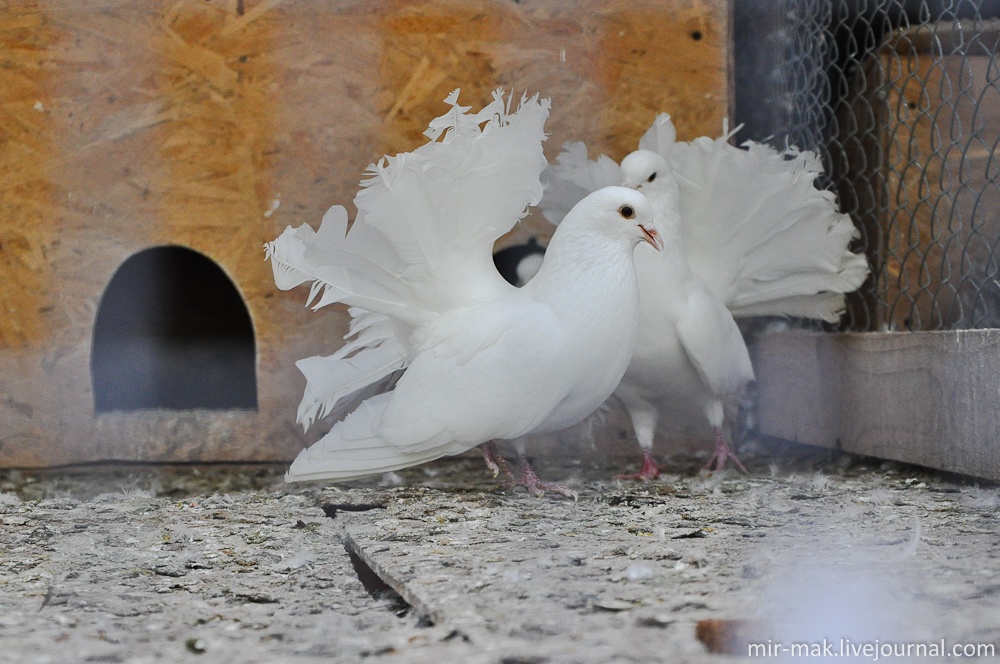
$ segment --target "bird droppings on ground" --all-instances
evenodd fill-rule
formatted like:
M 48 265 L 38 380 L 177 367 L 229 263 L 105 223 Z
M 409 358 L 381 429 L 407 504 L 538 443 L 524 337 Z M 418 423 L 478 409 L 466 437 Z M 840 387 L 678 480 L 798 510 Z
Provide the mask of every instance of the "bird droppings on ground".
M 579 501 L 498 489 L 477 459 L 452 459 L 398 473 L 402 486 L 379 486 L 378 478 L 348 486 L 284 485 L 279 467 L 122 467 L 0 473 L 0 662 L 98 661 L 132 663 L 196 659 L 200 662 L 377 661 L 436 662 L 722 662 L 754 641 L 808 642 L 843 636 L 853 642 L 898 641 L 998 644 L 1000 630 L 997 577 L 1000 572 L 1000 494 L 997 489 L 898 464 L 817 453 L 772 459 L 748 454 L 752 474 L 696 474 L 697 457 L 668 464 L 685 469 L 652 482 L 624 483 L 608 479 L 619 469 L 538 465 L 579 492 Z

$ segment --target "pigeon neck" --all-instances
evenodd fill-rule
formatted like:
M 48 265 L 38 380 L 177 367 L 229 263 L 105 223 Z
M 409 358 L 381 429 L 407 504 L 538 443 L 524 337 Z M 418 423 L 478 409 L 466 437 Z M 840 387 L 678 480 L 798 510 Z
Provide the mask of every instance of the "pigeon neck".
M 560 225 L 549 244 L 541 269 L 525 288 L 530 288 L 536 299 L 546 301 L 555 308 L 566 307 L 590 317 L 594 312 L 581 312 L 580 303 L 592 300 L 596 297 L 599 302 L 603 299 L 601 292 L 606 290 L 610 299 L 620 298 L 622 284 L 637 284 L 632 254 L 636 241 L 626 237 L 614 237 Z M 549 298 L 550 293 L 559 293 L 559 298 Z M 636 286 L 631 286 L 627 291 L 637 293 Z
M 664 243 L 662 254 L 663 258 L 673 264 L 687 266 L 688 262 L 687 255 L 685 251 L 680 213 L 676 195 L 671 192 L 647 192 L 646 194 L 654 210 L 654 224 Z

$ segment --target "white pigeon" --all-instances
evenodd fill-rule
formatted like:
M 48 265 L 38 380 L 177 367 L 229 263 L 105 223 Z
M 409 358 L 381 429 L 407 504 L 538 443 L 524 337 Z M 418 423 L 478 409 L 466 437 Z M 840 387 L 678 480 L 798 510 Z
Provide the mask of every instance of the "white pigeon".
M 515 114 L 499 92 L 479 114 L 457 104 L 458 90 L 445 99 L 454 108 L 430 124 L 428 144 L 372 165 L 355 202 L 359 212 L 348 233 L 346 209 L 337 205 L 327 212 L 318 232 L 306 225 L 288 229 L 266 248 L 279 289 L 314 281 L 309 300 L 317 308 L 340 301 L 351 307 L 353 339 L 332 356 L 308 358 L 297 363 L 308 380 L 298 420 L 307 426 L 359 390 L 393 389 L 369 396 L 316 443 L 299 454 L 286 474 L 286 481 L 323 479 L 345 480 L 389 472 L 480 446 L 495 475 L 502 463 L 493 440 L 517 441 L 529 434 L 559 430 L 582 420 L 610 395 L 626 370 L 634 346 L 639 314 L 633 251 L 641 240 L 658 246 L 650 205 L 642 193 L 622 187 L 606 187 L 587 196 L 569 212 L 554 235 L 539 274 L 524 289 L 511 286 L 498 274 L 491 257 L 494 241 L 509 230 L 542 195 L 539 175 L 546 164 L 541 145 L 549 101 L 523 98 Z M 523 444 L 517 443 L 523 485 L 534 495 L 547 488 L 571 494 L 570 490 L 538 481 L 524 457 Z
M 606 185 L 624 185 L 645 192 L 654 208 L 656 225 L 669 249 L 658 255 L 639 249 L 635 255 L 641 295 L 640 333 L 635 355 L 617 392 L 629 410 L 644 457 L 643 469 L 631 478 L 655 478 L 660 471 L 651 454 L 656 425 L 662 422 L 671 433 L 715 438 L 716 448 L 706 467 L 721 469 L 729 458 L 739 463 L 726 440 L 723 423 L 754 376 L 748 353 L 733 317 L 769 315 L 802 317 L 836 322 L 845 309 L 844 294 L 858 288 L 868 276 L 867 259 L 847 249 L 857 232 L 849 217 L 837 211 L 833 193 L 815 188 L 814 181 L 823 170 L 816 154 L 789 148 L 782 152 L 748 140 L 741 149 L 728 144 L 729 132 L 714 140 L 704 136 L 690 143 L 678 143 L 669 115 L 661 114 L 633 152 L 619 165 L 606 156 L 590 162 L 583 143 L 567 144 L 549 173 L 541 210 L 550 221 L 558 224 L 567 209 L 589 191 Z

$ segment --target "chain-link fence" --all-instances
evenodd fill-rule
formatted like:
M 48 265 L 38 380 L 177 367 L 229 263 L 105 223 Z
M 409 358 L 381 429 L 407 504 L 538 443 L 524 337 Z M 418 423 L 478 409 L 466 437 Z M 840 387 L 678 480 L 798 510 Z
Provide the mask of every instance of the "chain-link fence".
M 1000 2 L 984 0 L 736 0 L 736 82 L 737 120 L 745 125 L 743 137 L 818 150 L 829 168 L 825 185 L 837 191 L 842 209 L 851 214 L 862 235 L 859 245 L 871 260 L 873 276 L 851 300 L 844 327 L 859 330 L 921 330 L 1000 327 L 1000 60 Z

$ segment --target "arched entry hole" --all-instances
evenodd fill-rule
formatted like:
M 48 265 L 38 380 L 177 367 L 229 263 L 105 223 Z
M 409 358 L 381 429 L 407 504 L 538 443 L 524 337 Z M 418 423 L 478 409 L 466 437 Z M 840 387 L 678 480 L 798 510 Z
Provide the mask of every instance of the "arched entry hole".
M 127 411 L 146 409 L 257 409 L 254 333 L 248 311 L 237 289 L 220 268 L 208 258 L 184 247 L 168 246 L 145 250 L 124 261 L 109 283 L 100 303 L 95 325 L 91 363 L 96 412 Z

